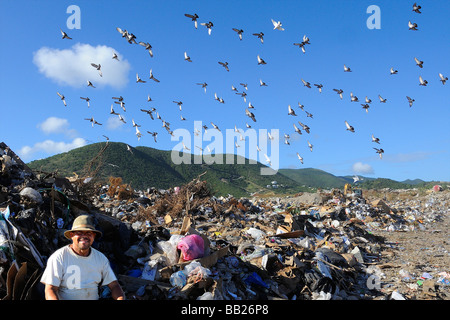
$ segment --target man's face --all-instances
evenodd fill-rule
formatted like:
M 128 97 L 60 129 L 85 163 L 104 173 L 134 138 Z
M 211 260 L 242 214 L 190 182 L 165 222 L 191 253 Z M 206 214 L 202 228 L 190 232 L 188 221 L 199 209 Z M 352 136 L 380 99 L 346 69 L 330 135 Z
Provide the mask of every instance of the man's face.
M 72 239 L 75 251 L 77 249 L 81 251 L 88 250 L 92 244 L 95 238 L 95 233 L 91 231 L 76 231 L 72 232 Z

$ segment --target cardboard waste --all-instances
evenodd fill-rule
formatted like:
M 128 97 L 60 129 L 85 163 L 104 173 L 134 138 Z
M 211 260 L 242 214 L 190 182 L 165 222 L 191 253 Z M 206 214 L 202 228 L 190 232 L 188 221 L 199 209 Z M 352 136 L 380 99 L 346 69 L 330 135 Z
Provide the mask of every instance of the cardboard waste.
M 94 246 L 107 256 L 128 298 L 138 300 L 241 300 L 402 299 L 401 293 L 385 290 L 378 285 L 384 274 L 377 265 L 387 266 L 385 250 L 391 250 L 391 244 L 373 231 L 388 232 L 410 230 L 438 218 L 436 213 L 426 215 L 417 209 L 389 204 L 382 200 L 368 202 L 361 198 L 348 198 L 339 190 L 295 197 L 250 198 L 218 197 L 213 196 L 200 176 L 186 185 L 167 190 L 151 188 L 144 191 L 125 188 L 127 193 L 120 196 L 111 185 L 91 185 L 88 189 L 84 184 L 94 184 L 95 180 L 84 177 L 70 181 L 53 173 L 33 172 L 3 142 L 0 146 L 1 166 L 0 187 L 0 300 L 40 300 L 44 298 L 42 285 L 39 281 L 48 257 L 57 249 L 68 243 L 63 234 L 79 214 L 93 215 L 97 228 L 103 232 L 103 237 L 94 242 Z M 111 299 L 106 286 L 100 289 L 100 299 Z

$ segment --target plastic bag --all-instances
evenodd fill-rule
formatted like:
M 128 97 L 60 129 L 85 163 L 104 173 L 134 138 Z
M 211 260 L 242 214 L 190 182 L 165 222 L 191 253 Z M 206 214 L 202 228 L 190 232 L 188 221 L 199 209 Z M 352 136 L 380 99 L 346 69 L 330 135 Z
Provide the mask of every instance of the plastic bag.
M 256 241 L 260 240 L 260 239 L 265 237 L 266 235 L 262 230 L 255 228 L 251 227 L 253 228 L 249 228 L 246 232 L 252 236 L 252 238 L 256 240 Z
M 157 248 L 161 249 L 164 253 L 168 261 L 168 265 L 173 265 L 177 263 L 178 261 L 179 256 L 177 250 L 177 245 L 182 236 L 178 235 L 172 235 L 170 239 L 167 241 L 159 241 L 157 244 Z
M 214 297 L 212 293 L 210 292 L 205 292 L 205 293 L 198 297 L 197 298 L 196 300 L 214 300 Z
M 198 261 L 194 261 L 185 267 L 183 271 L 188 278 L 191 278 L 194 283 L 196 283 L 206 278 L 211 275 L 211 271 L 207 268 L 203 267 Z
M 182 256 L 183 260 L 187 261 L 202 257 L 203 257 L 204 253 L 204 241 L 202 237 L 196 234 L 192 234 L 184 237 L 178 242 L 177 247 L 182 252 Z
M 39 204 L 43 203 L 43 201 L 42 197 L 39 192 L 30 187 L 26 187 L 20 191 L 20 195 L 21 197 L 25 197 Z
M 182 288 L 186 285 L 187 281 L 187 279 L 186 274 L 182 271 L 177 271 L 171 275 L 170 280 L 171 285 L 175 287 Z

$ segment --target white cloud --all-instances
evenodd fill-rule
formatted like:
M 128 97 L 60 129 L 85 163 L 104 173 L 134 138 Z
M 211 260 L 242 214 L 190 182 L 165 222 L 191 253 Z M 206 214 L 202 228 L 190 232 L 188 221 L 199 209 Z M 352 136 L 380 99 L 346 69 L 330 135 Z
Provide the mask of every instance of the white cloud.
M 373 174 L 374 172 L 374 171 L 371 165 L 362 163 L 363 162 L 357 162 L 353 164 L 352 169 L 354 173 L 359 174 Z
M 67 143 L 65 142 L 58 142 L 51 140 L 46 140 L 42 142 L 37 143 L 32 146 L 25 146 L 20 149 L 18 153 L 22 160 L 26 161 L 30 159 L 37 153 L 42 152 L 48 156 L 61 153 L 66 152 L 79 147 L 85 146 L 88 143 L 82 138 L 76 138 L 71 141 Z
M 107 120 L 106 126 L 108 130 L 114 130 L 122 126 L 123 124 L 123 122 L 119 120 L 118 116 L 110 116 Z M 123 115 L 124 120 L 126 121 L 125 117 Z
M 70 125 L 67 119 L 54 117 L 50 117 L 41 123 L 37 125 L 38 128 L 46 134 L 55 134 L 62 133 L 69 137 L 74 138 L 77 134 L 76 130 L 72 129 L 70 129 Z
M 87 85 L 87 80 L 89 80 L 97 87 L 108 85 L 117 88 L 123 87 L 128 82 L 127 75 L 130 68 L 128 61 L 123 59 L 119 53 L 112 48 L 104 45 L 99 45 L 95 47 L 88 44 L 83 44 L 77 43 L 69 49 L 58 49 L 43 47 L 34 53 L 33 61 L 41 73 L 60 84 L 79 88 Z M 101 64 L 102 78 L 95 69 L 90 63 Z M 119 57 L 119 61 L 112 59 L 113 52 L 117 53 Z

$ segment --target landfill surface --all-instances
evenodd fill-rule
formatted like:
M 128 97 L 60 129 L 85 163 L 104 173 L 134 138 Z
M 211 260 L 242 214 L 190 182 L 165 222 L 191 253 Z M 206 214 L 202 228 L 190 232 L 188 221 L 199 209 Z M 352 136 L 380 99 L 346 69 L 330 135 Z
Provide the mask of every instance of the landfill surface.
M 447 187 L 429 191 L 400 190 L 363 191 L 362 195 L 335 189 L 286 197 L 256 197 L 242 198 L 213 196 L 201 176 L 185 185 L 165 190 L 154 189 L 135 190 L 117 178 L 111 178 L 108 185 L 99 184 L 94 177 L 63 178 L 54 173 L 33 172 L 3 142 L 0 146 L 1 173 L 0 178 L 0 300 L 44 300 L 43 287 L 39 280 L 49 256 L 57 249 L 71 242 L 62 236 L 79 214 L 91 214 L 103 236 L 93 244 L 108 257 L 128 300 L 224 300 L 228 301 L 261 300 L 446 300 L 450 299 L 449 240 L 448 236 L 450 192 Z M 101 300 L 112 299 L 105 285 L 99 289 Z

